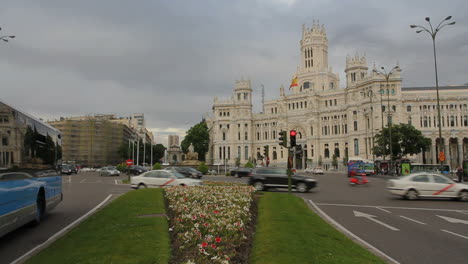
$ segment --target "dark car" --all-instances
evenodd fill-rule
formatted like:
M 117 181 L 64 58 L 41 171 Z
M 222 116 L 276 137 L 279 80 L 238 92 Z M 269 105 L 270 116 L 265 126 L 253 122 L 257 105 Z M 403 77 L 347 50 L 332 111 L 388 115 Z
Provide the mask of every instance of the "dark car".
M 287 170 L 284 168 L 277 168 L 266 167 L 262 168 L 257 168 L 253 170 L 249 179 L 249 184 L 252 185 L 259 191 L 265 190 L 269 188 L 288 188 L 288 181 Z M 312 188 L 316 187 L 317 183 L 315 179 L 297 174 L 293 174 L 291 184 L 293 188 L 300 192 L 307 192 Z
M 72 172 L 73 173 L 77 174 L 78 172 L 78 167 L 75 165 L 71 164 L 67 165 L 69 166 Z
M 133 165 L 129 167 L 127 171 L 127 174 L 134 175 L 139 175 L 143 173 L 148 171 L 147 169 L 141 166 L 135 165 Z
M 168 167 L 164 169 L 166 170 L 175 171 L 180 173 L 189 178 L 200 179 L 202 178 L 203 174 L 199 171 L 193 168 L 189 167 L 181 167 L 171 166 L 173 167 Z
M 66 174 L 70 175 L 72 174 L 72 170 L 71 166 L 64 164 L 61 167 L 61 172 L 62 174 Z
M 237 178 L 245 177 L 249 176 L 253 169 L 251 168 L 245 168 L 239 167 L 237 168 L 231 169 L 230 174 L 232 176 L 239 177 Z

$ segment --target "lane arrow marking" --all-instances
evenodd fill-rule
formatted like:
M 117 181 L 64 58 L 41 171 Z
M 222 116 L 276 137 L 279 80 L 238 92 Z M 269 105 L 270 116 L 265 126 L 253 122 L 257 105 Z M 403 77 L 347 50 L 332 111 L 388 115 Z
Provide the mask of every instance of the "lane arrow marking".
M 388 228 L 394 231 L 398 231 L 400 230 L 396 228 L 380 221 L 374 218 L 377 217 L 369 214 L 368 214 L 353 210 L 355 217 L 363 217 L 375 222 Z
M 436 215 L 439 217 L 451 223 L 455 223 L 468 224 L 468 221 L 460 219 L 453 218 L 444 216 Z

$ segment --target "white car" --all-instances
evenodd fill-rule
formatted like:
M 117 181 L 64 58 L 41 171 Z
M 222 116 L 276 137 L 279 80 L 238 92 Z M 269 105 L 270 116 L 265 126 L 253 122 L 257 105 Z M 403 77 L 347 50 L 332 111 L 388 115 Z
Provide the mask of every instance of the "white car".
M 321 167 L 309 168 L 311 167 L 307 168 L 303 171 L 306 172 L 310 172 L 314 174 L 324 174 L 324 172 L 322 168 Z
M 138 176 L 131 177 L 131 187 L 138 189 L 143 188 L 154 187 L 177 186 L 177 185 L 184 186 L 197 186 L 202 185 L 203 181 L 196 179 L 191 179 L 186 177 L 180 173 L 175 171 L 161 170 L 153 170 L 144 173 Z
M 120 175 L 120 171 L 112 167 L 103 167 L 105 168 L 101 168 L 99 172 L 100 176 L 118 176 Z
M 392 179 L 387 181 L 387 188 L 392 194 L 400 196 L 410 200 L 415 200 L 421 197 L 425 197 L 457 198 L 462 201 L 468 201 L 468 185 L 455 182 L 442 175 L 435 173 L 419 172 L 404 176 L 398 179 Z

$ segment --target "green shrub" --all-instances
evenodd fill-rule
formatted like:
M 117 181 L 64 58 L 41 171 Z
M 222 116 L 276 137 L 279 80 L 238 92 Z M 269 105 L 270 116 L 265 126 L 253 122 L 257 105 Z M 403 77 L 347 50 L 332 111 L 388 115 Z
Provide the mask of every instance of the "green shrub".
M 208 172 L 208 166 L 203 162 L 199 164 L 197 168 L 197 170 L 203 173 L 203 175 L 206 175 Z
M 244 166 L 244 167 L 249 168 L 254 168 L 254 164 L 250 161 L 248 161 Z
M 116 169 L 122 172 L 122 171 L 126 171 L 128 166 L 124 163 L 120 163 L 122 164 L 118 164 L 116 167 Z
M 161 170 L 162 169 L 162 165 L 159 163 L 155 163 L 153 166 L 153 170 Z
M 226 172 L 225 175 L 226 176 L 231 176 L 231 173 L 230 172 Z

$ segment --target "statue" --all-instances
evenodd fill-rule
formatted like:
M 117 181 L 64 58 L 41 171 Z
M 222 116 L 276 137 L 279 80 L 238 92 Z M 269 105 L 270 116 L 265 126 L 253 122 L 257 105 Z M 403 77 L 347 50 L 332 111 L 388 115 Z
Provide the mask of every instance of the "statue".
M 188 148 L 188 151 L 186 155 L 186 159 L 180 163 L 182 164 L 180 165 L 184 165 L 195 166 L 201 163 L 198 160 L 198 153 L 194 151 L 194 148 L 192 142 Z
M 190 160 L 198 160 L 198 153 L 196 152 L 194 152 L 194 148 L 192 144 L 192 142 L 188 148 L 188 152 L 186 156 L 187 158 L 185 159 Z

